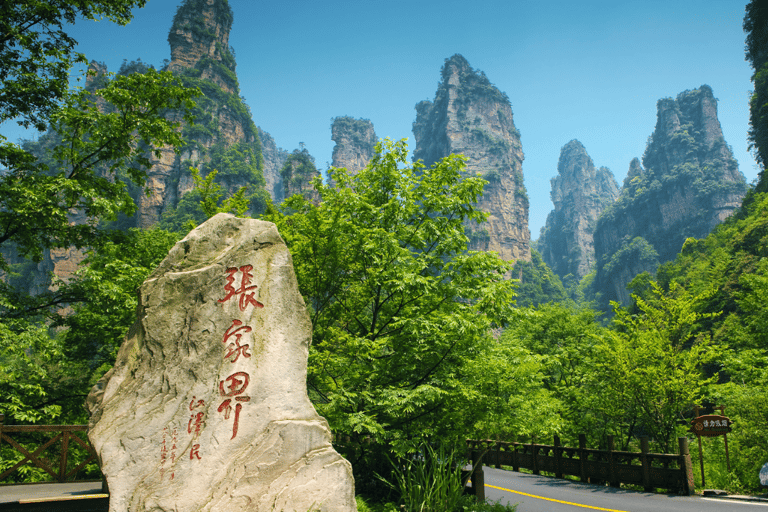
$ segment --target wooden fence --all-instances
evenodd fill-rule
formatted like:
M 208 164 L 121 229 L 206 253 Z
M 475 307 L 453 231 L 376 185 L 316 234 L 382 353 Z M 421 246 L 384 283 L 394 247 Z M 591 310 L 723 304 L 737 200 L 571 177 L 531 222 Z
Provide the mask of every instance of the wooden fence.
M 517 472 L 522 468 L 531 469 L 535 475 L 543 471 L 553 473 L 558 479 L 568 475 L 577 477 L 583 482 L 606 483 L 618 488 L 622 483 L 641 486 L 650 493 L 657 488 L 671 490 L 684 495 L 694 494 L 694 481 L 687 437 L 678 438 L 679 454 L 650 453 L 648 438 L 641 438 L 641 452 L 627 452 L 614 450 L 614 437 L 608 436 L 608 450 L 586 449 L 586 435 L 579 435 L 579 448 L 561 446 L 559 437 L 555 436 L 554 445 L 528 444 L 512 442 L 500 442 L 489 440 L 467 440 L 470 460 L 482 460 L 485 465 L 510 466 Z M 483 478 L 482 474 L 475 476 L 482 464 L 475 464 L 475 472 L 471 479 Z M 473 486 L 479 492 L 482 485 Z
M 0 482 L 28 463 L 43 470 L 58 482 L 72 481 L 86 465 L 96 460 L 97 455 L 85 436 L 81 437 L 77 433 L 87 431 L 87 425 L 4 425 L 4 415 L 0 414 L 0 444 L 7 442 L 14 450 L 22 455 L 22 459 L 0 474 Z M 53 436 L 45 441 L 35 440 L 31 443 L 20 442 L 7 434 L 12 433 L 21 434 L 41 433 L 46 437 Z M 73 444 L 79 446 L 85 451 L 84 459 L 78 463 L 70 459 L 69 454 L 70 448 Z M 40 444 L 34 450 L 26 448 L 21 444 Z

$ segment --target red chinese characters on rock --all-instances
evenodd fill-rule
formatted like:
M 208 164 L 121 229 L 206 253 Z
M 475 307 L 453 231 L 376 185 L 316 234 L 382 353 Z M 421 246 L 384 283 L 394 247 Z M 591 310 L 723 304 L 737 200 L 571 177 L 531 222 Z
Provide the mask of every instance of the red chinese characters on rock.
M 167 458 L 167 450 L 166 443 L 168 431 L 168 427 L 164 427 L 163 432 L 160 453 L 160 480 L 162 481 L 166 470 L 165 465 Z
M 254 298 L 256 285 L 250 285 L 252 277 L 251 271 L 253 270 L 253 265 L 244 265 L 238 268 L 236 267 L 231 267 L 226 270 L 228 275 L 226 284 L 224 288 L 227 293 L 225 297 L 217 301 L 223 303 L 235 296 L 239 295 L 239 307 L 242 312 L 250 305 L 259 308 L 264 308 L 263 304 Z M 236 280 L 236 276 L 239 271 L 241 275 L 240 287 L 236 289 L 233 285 Z
M 231 325 L 225 333 L 222 343 L 227 344 L 230 338 L 234 336 L 235 340 L 227 346 L 224 360 L 234 356 L 234 358 L 229 362 L 235 363 L 241 355 L 246 358 L 250 358 L 252 354 L 248 353 L 249 344 L 240 344 L 241 337 L 245 334 L 252 332 L 252 328 L 247 326 L 243 326 L 243 322 L 234 318 Z
M 250 397 L 243 394 L 249 383 L 249 375 L 245 372 L 236 372 L 220 382 L 219 387 L 220 394 L 224 399 L 218 408 L 218 412 L 223 412 L 225 420 L 229 419 L 232 409 L 232 400 L 234 399 L 236 403 L 234 409 L 235 413 L 234 418 L 232 440 L 236 437 L 238 429 L 239 419 L 239 415 L 243 405 L 238 402 L 246 402 L 250 401 Z
M 167 439 L 169 432 L 169 428 L 164 426 L 162 437 L 160 456 L 160 480 L 162 481 L 167 471 L 165 465 L 168 458 Z M 178 432 L 175 427 L 172 432 L 172 439 L 170 453 L 171 470 L 170 479 L 173 480 L 175 474 L 173 471 L 173 467 L 176 459 L 177 439 Z
M 172 467 L 174 465 L 176 458 L 176 453 L 177 445 L 176 447 L 178 431 L 174 427 L 172 434 L 171 460 Z M 170 479 L 173 480 L 175 474 L 172 470 L 171 474 Z
M 205 426 L 205 400 L 197 400 L 194 395 L 189 405 L 190 417 L 188 421 L 188 426 L 187 430 L 188 434 L 192 435 L 192 441 L 190 451 L 190 460 L 200 460 L 201 458 L 199 451 L 200 449 L 200 444 L 196 443 L 201 433 L 202 428 Z
M 250 401 L 250 397 L 245 394 L 250 378 L 247 372 L 241 371 L 230 374 L 226 379 L 219 382 L 219 393 L 222 400 L 217 409 L 218 413 L 223 413 L 225 421 L 233 417 L 232 440 L 237 436 L 239 424 L 239 417 L 244 403 Z M 253 265 L 243 265 L 238 267 L 229 267 L 226 271 L 226 282 L 224 286 L 225 296 L 217 301 L 222 304 L 233 298 L 237 298 L 240 311 L 245 311 L 249 306 L 259 309 L 265 306 L 255 298 L 257 285 L 251 284 Z M 245 359 L 252 357 L 249 343 L 242 343 L 243 336 L 252 332 L 252 328 L 244 324 L 241 320 L 233 319 L 229 328 L 225 331 L 222 342 L 225 346 L 225 353 L 223 358 L 233 364 L 237 362 L 241 356 Z M 236 288 L 239 273 L 240 283 Z

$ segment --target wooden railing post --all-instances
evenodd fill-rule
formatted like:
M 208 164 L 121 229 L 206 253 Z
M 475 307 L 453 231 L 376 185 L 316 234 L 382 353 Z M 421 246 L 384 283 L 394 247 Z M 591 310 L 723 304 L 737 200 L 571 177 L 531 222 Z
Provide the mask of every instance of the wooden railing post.
M 689 496 L 695 494 L 695 487 L 691 460 L 689 451 L 688 440 L 686 437 L 679 437 L 678 440 L 680 456 L 680 469 L 682 473 L 682 493 Z
M 556 472 L 555 474 L 556 478 L 563 478 L 562 461 L 561 459 L 562 455 L 561 445 L 561 441 L 558 435 L 554 435 L 554 454 L 556 462 Z
M 471 478 L 472 484 L 472 488 L 477 501 L 481 503 L 485 501 L 484 474 L 482 467 L 482 459 L 483 451 L 476 449 L 472 449 L 472 458 L 473 468 Z
M 520 469 L 518 446 L 519 446 L 517 442 L 516 442 L 512 444 L 513 448 L 513 452 L 512 454 L 513 464 L 513 470 L 519 473 Z
M 618 475 L 617 467 L 617 462 L 615 458 L 614 452 L 615 448 L 614 436 L 612 435 L 607 436 L 608 444 L 608 452 L 609 474 L 609 485 L 612 487 L 620 487 L 620 481 Z
M 641 450 L 642 478 L 643 487 L 646 492 L 652 492 L 653 490 L 650 484 L 651 478 L 651 460 L 648 455 L 649 451 L 649 436 L 640 436 Z
M 588 456 L 586 452 L 586 434 L 579 434 L 579 457 L 580 479 L 581 482 L 588 482 L 589 480 L 586 474 L 586 461 Z
M 538 466 L 538 450 L 534 442 L 533 437 L 531 443 L 532 466 L 532 470 L 534 475 L 539 475 L 540 473 Z
M 500 463 L 501 457 L 501 442 L 497 441 L 496 444 L 496 452 L 495 467 L 498 469 L 502 468 L 501 467 L 501 461 Z
M 60 460 L 59 475 L 57 479 L 60 483 L 66 482 L 67 466 L 67 455 L 68 451 L 69 437 L 70 433 L 66 431 L 62 431 L 62 442 Z

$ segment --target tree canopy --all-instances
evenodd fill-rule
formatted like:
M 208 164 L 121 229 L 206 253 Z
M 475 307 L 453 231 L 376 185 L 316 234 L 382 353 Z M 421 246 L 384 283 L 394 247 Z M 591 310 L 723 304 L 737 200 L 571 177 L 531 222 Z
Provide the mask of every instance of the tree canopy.
M 465 400 L 462 383 L 467 363 L 489 343 L 490 328 L 503 326 L 511 315 L 514 297 L 514 283 L 503 278 L 511 267 L 492 253 L 467 251 L 468 240 L 463 227 L 464 219 L 484 220 L 485 215 L 472 206 L 482 192 L 483 179 L 461 177 L 465 159 L 453 154 L 427 169 L 420 162 L 408 167 L 405 141 L 392 142 L 387 139 L 379 143 L 370 164 L 352 179 L 345 169 L 330 169 L 334 187 L 313 181 L 321 201 L 316 204 L 297 194 L 284 203 L 293 214 L 272 216 L 292 253 L 301 292 L 307 302 L 314 327 L 308 374 L 308 390 L 320 413 L 328 419 L 335 431 L 360 439 L 367 436 L 391 444 L 399 451 L 407 450 L 415 438 L 441 433 L 459 435 L 461 402 Z

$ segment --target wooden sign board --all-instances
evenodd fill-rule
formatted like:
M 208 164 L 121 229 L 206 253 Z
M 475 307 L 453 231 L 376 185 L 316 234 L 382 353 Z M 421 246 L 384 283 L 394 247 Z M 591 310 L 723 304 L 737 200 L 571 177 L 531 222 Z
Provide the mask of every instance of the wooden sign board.
M 690 431 L 698 436 L 713 437 L 727 434 L 727 433 L 731 432 L 731 427 L 732 421 L 727 417 L 719 415 L 705 415 L 692 419 Z

